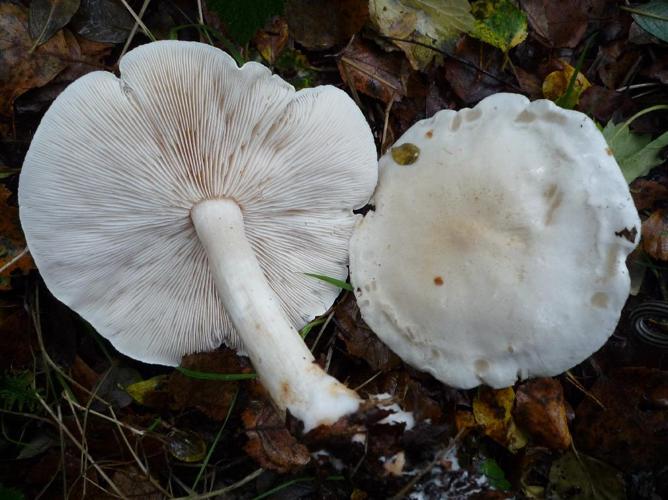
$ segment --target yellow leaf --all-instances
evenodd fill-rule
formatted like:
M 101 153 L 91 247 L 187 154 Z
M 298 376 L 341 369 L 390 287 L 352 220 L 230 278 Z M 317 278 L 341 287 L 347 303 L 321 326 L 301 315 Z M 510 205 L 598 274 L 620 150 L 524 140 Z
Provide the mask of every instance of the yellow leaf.
M 157 390 L 161 385 L 165 383 L 168 377 L 165 375 L 159 375 L 148 379 L 137 382 L 125 387 L 125 391 L 138 403 L 144 405 L 146 401 L 146 396 L 151 393 Z
M 527 444 L 527 437 L 516 426 L 511 414 L 515 398 L 514 390 L 510 388 L 495 390 L 485 387 L 481 387 L 473 402 L 473 414 L 476 421 L 482 427 L 485 434 L 514 453 Z
M 543 83 L 542 88 L 543 94 L 545 98 L 555 101 L 565 95 L 569 85 L 569 83 L 575 72 L 575 68 L 563 61 L 561 61 L 563 69 L 548 74 Z M 581 72 L 577 74 L 572 91 L 574 103 L 577 103 L 582 92 L 591 86 L 590 82 L 587 79 Z

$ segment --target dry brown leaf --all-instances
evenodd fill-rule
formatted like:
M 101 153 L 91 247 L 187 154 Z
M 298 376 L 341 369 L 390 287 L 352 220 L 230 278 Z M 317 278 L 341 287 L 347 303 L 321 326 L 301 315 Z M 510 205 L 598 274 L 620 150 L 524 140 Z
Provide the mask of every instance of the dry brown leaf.
M 393 100 L 398 100 L 407 95 L 408 91 L 408 82 L 410 67 L 407 61 L 399 53 L 386 53 L 382 51 L 372 43 L 358 38 L 343 51 L 338 61 L 339 72 L 343 81 L 358 91 L 387 103 Z
M 553 0 L 521 0 L 520 5 L 527 14 L 530 26 L 541 39 L 549 46 L 559 48 L 563 47 L 574 48 L 580 43 L 586 31 L 588 22 L 588 11 L 590 7 L 590 0 L 564 0 L 557 2 Z
M 310 455 L 308 449 L 297 441 L 287 429 L 282 419 L 268 400 L 264 399 L 256 399 L 242 412 L 242 421 L 249 440 L 244 447 L 245 451 L 264 468 L 282 473 L 298 471 L 310 461 Z
M 171 396 L 172 405 L 173 409 L 195 408 L 214 420 L 224 421 L 237 391 L 239 382 L 229 382 L 194 379 L 175 371 L 170 378 L 167 389 Z M 225 350 L 187 355 L 182 360 L 181 366 L 191 370 L 210 373 L 220 373 L 227 374 L 248 372 L 249 368 L 232 350 Z
M 654 259 L 668 261 L 668 209 L 661 209 L 653 212 L 647 220 L 643 221 L 642 226 L 642 238 L 643 250 Z
M 540 444 L 552 449 L 563 450 L 569 448 L 572 440 L 568 426 L 568 422 L 563 390 L 559 382 L 551 378 L 538 378 L 524 383 L 517 388 L 515 406 L 513 412 L 513 416 L 518 425 Z
M 4 270 L 0 275 L 0 290 L 7 290 L 11 289 L 11 275 L 27 274 L 30 270 L 34 269 L 34 264 L 32 259 L 26 251 L 27 246 L 20 225 L 18 208 L 9 204 L 8 200 L 12 193 L 5 186 L 0 185 L 0 267 L 4 266 L 23 253 L 25 254 Z
M 65 37 L 63 31 L 58 32 L 48 41 L 30 52 L 35 42 L 30 37 L 28 26 L 28 10 L 22 6 L 10 3 L 0 3 L 0 71 L 0 133 L 10 135 L 12 128 L 11 124 L 13 120 L 13 104 L 16 98 L 30 89 L 43 86 L 49 82 L 68 65 L 65 61 L 77 55 L 72 53 L 72 49 Z
M 313 50 L 321 50 L 344 44 L 363 27 L 369 16 L 368 0 L 287 0 L 285 6 L 285 13 L 291 33 L 295 40 L 306 48 Z
M 652 179 L 639 178 L 632 182 L 630 188 L 634 203 L 638 211 L 650 210 L 654 208 L 657 203 L 668 202 L 668 177 L 664 177 L 656 180 Z
M 129 466 L 116 469 L 111 478 L 114 483 L 123 494 L 128 498 L 140 498 L 143 500 L 159 500 L 164 497 L 149 480 L 146 475 L 141 472 L 136 466 Z

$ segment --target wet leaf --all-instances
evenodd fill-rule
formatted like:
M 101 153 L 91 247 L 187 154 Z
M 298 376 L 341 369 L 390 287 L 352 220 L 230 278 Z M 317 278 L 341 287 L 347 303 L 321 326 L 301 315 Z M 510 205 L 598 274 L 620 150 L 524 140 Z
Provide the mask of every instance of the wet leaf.
M 665 462 L 665 451 L 668 447 L 668 416 L 665 405 L 665 395 L 668 391 L 668 372 L 644 367 L 632 368 L 617 369 L 610 377 L 600 377 L 590 390 L 591 394 L 603 404 L 603 408 L 591 398 L 585 398 L 576 409 L 574 440 L 578 445 L 578 449 L 586 452 L 626 472 L 631 472 L 654 467 L 658 464 Z
M 322 50 L 347 43 L 353 35 L 360 31 L 369 17 L 369 0 L 286 0 L 285 13 L 291 34 L 299 44 L 310 50 Z
M 385 36 L 405 53 L 413 68 L 423 70 L 439 53 L 433 50 L 429 46 L 442 50 L 450 46 L 461 33 L 472 30 L 474 23 L 474 19 L 470 12 L 470 7 L 467 0 L 370 0 L 369 5 L 370 21 L 378 32 Z
M 471 4 L 472 13 L 476 20 L 471 34 L 482 41 L 500 49 L 505 53 L 525 40 L 528 34 L 527 29 L 527 15 L 510 0 L 477 0 Z
M 660 209 L 652 213 L 649 218 L 642 223 L 642 240 L 643 250 L 654 259 L 668 261 L 668 209 Z
M 558 459 L 553 463 L 549 473 L 549 481 L 546 498 L 554 500 L 561 499 L 584 500 L 615 500 L 626 498 L 623 478 L 619 471 L 596 459 L 583 454 L 570 451 Z
M 224 23 L 227 31 L 234 41 L 243 46 L 249 42 L 258 29 L 264 26 L 268 19 L 275 15 L 282 14 L 284 1 L 282 0 L 255 0 L 251 2 L 247 0 L 208 0 L 207 4 L 210 10 L 217 14 Z
M 647 3 L 641 4 L 628 9 L 632 14 L 633 18 L 639 26 L 652 35 L 665 42 L 668 42 L 668 3 L 664 0 L 652 0 Z
M 205 458 L 207 449 L 205 441 L 197 433 L 175 430 L 169 434 L 166 446 L 170 454 L 177 459 L 187 463 L 200 462 Z
M 577 73 L 569 95 L 567 93 L 571 80 L 575 74 L 575 68 L 564 61 L 560 61 L 563 69 L 549 73 L 545 79 L 542 86 L 543 96 L 546 98 L 556 102 L 562 98 L 567 97 L 568 101 L 564 107 L 571 109 L 578 103 L 580 95 L 591 85 L 585 75 L 580 72 Z
M 0 134 L 12 136 L 13 108 L 14 100 L 28 90 L 47 84 L 67 66 L 65 62 L 70 56 L 70 48 L 62 31 L 57 33 L 47 42 L 30 52 L 34 44 L 28 32 L 28 14 L 27 9 L 13 3 L 0 3 L 0 58 Z
M 26 274 L 35 267 L 32 259 L 26 251 L 27 246 L 21 229 L 18 212 L 18 208 L 11 205 L 7 202 L 12 193 L 0 184 L 0 268 L 13 261 L 15 262 L 0 273 L 0 290 L 7 290 L 11 289 L 11 275 L 17 275 Z
M 307 448 L 298 442 L 287 429 L 283 421 L 269 401 L 262 399 L 253 400 L 243 413 L 242 420 L 249 440 L 244 447 L 245 451 L 264 468 L 283 473 L 299 470 L 309 462 L 311 458 Z
M 408 64 L 404 64 L 405 60 L 397 54 L 383 52 L 371 43 L 357 38 L 342 52 L 338 62 L 338 67 L 342 80 L 358 91 L 387 103 L 393 100 L 397 100 L 408 94 L 408 77 L 409 69 Z
M 288 24 L 284 18 L 276 16 L 271 21 L 265 28 L 257 32 L 254 38 L 254 44 L 262 56 L 270 65 L 274 65 L 278 57 L 286 46 L 289 39 L 289 35 Z
M 511 412 L 515 399 L 515 394 L 512 388 L 496 390 L 483 386 L 478 389 L 478 393 L 473 401 L 473 413 L 475 420 L 482 428 L 485 434 L 514 453 L 526 445 L 527 439 L 523 432 L 516 426 Z
M 132 16 L 119 0 L 81 0 L 81 5 L 77 13 L 72 19 L 72 26 L 78 34 L 90 40 L 105 43 L 120 43 L 126 40 L 135 22 Z
M 234 400 L 239 385 L 239 381 L 228 381 L 212 380 L 208 378 L 193 378 L 175 370 L 170 377 L 168 384 L 168 391 L 171 396 L 171 405 L 175 409 L 195 408 L 214 420 L 224 421 L 231 405 Z M 248 375 L 249 369 L 233 351 L 227 349 L 206 353 L 198 353 L 185 356 L 181 362 L 182 367 L 191 372 L 227 375 L 231 373 Z
M 131 396 L 133 400 L 142 405 L 146 405 L 154 392 L 160 390 L 166 384 L 168 377 L 165 375 L 157 375 L 159 376 L 152 377 L 146 380 L 142 380 L 129 385 L 125 389 L 127 393 Z
M 525 431 L 538 443 L 552 449 L 562 450 L 568 448 L 572 441 L 568 425 L 567 414 L 562 386 L 557 380 L 549 378 L 538 378 L 524 383 L 517 388 L 515 406 L 513 412 L 513 416 L 517 424 Z
M 564 0 L 557 2 L 553 0 L 521 0 L 520 5 L 527 14 L 529 23 L 537 35 L 552 47 L 563 47 L 574 48 L 579 44 L 586 32 L 589 19 L 588 12 L 590 1 L 586 0 Z
M 58 31 L 66 25 L 67 25 L 80 6 L 80 0 L 32 0 L 30 4 L 29 19 L 29 29 L 31 37 L 35 40 L 35 45 L 40 45 L 48 40 Z
M 491 486 L 495 489 L 505 491 L 511 489 L 511 484 L 506 478 L 505 473 L 494 459 L 488 458 L 481 462 L 479 465 L 480 472 L 489 480 Z

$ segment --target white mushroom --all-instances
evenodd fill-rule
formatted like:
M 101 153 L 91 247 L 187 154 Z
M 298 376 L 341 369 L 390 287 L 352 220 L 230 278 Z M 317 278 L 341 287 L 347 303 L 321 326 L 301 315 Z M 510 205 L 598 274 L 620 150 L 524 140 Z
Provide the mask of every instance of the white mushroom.
M 513 384 L 519 378 L 556 375 L 582 361 L 604 343 L 614 330 L 629 292 L 629 279 L 624 259 L 637 244 L 640 224 L 629 190 L 606 142 L 590 119 L 578 112 L 564 110 L 545 100 L 530 102 L 520 95 L 498 94 L 481 101 L 475 108 L 441 112 L 412 126 L 380 160 L 380 180 L 374 196 L 375 211 L 368 213 L 356 229 L 351 242 L 351 277 L 364 321 L 406 362 L 457 388 L 471 388 L 483 382 L 497 388 Z
M 31 253 L 51 293 L 84 317 L 122 353 L 149 363 L 176 365 L 184 354 L 217 348 L 222 342 L 246 352 L 279 409 L 287 409 L 305 423 L 305 431 L 357 410 L 359 397 L 322 371 L 295 328 L 328 308 L 340 290 L 303 273 L 316 273 L 346 279 L 348 242 L 355 219 L 351 210 L 367 202 L 378 176 L 373 138 L 364 117 L 344 92 L 330 86 L 298 91 L 258 63 L 249 63 L 240 68 L 222 51 L 200 43 L 164 41 L 138 47 L 126 55 L 120 63 L 121 79 L 107 72 L 90 73 L 69 86 L 51 106 L 38 128 L 25 161 L 19 187 L 20 215 Z

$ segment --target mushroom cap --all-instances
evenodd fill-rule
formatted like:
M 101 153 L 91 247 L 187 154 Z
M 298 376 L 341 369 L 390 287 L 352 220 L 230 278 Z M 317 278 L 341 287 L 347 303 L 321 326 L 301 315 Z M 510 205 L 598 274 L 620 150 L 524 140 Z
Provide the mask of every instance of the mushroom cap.
M 355 229 L 351 243 L 351 277 L 363 319 L 388 346 L 410 364 L 457 388 L 470 388 L 483 383 L 496 387 L 510 386 L 519 378 L 556 375 L 582 361 L 604 343 L 614 330 L 629 291 L 629 279 L 624 259 L 637 244 L 640 222 L 628 188 L 608 146 L 593 122 L 582 113 L 562 109 L 545 100 L 531 102 L 517 94 L 496 94 L 485 99 L 472 109 L 445 110 L 415 124 L 397 141 L 396 158 L 413 144 L 420 150 L 415 163 L 399 165 L 389 151 L 380 160 L 379 182 L 373 200 L 375 211 L 370 211 Z
M 295 327 L 328 309 L 340 290 L 304 274 L 310 272 L 346 279 L 348 242 L 355 220 L 352 209 L 366 203 L 377 181 L 376 150 L 368 124 L 352 100 L 342 90 L 326 86 L 298 91 L 260 64 L 251 62 L 239 68 L 230 56 L 213 47 L 195 42 L 161 41 L 137 47 L 120 62 L 120 79 L 107 72 L 93 72 L 72 83 L 52 104 L 36 132 L 21 173 L 19 191 L 20 216 L 31 253 L 50 291 L 107 337 L 120 352 L 145 362 L 176 365 L 184 354 L 217 348 L 222 342 L 243 349 L 218 297 L 205 252 L 190 219 L 190 209 L 201 200 L 224 197 L 234 199 L 242 209 L 246 234 L 268 281 Z

